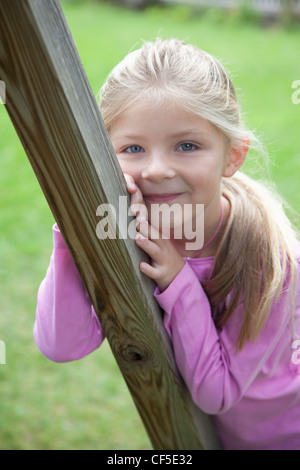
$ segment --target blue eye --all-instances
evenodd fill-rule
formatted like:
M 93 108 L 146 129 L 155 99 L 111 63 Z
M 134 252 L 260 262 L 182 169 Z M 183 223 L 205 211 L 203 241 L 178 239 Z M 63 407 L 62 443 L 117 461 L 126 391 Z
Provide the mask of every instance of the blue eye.
M 143 148 L 137 145 L 133 145 L 128 147 L 124 150 L 124 152 L 129 153 L 138 153 L 143 152 Z
M 187 142 L 182 144 L 177 148 L 181 151 L 187 152 L 192 151 L 196 149 L 196 146 L 194 144 Z

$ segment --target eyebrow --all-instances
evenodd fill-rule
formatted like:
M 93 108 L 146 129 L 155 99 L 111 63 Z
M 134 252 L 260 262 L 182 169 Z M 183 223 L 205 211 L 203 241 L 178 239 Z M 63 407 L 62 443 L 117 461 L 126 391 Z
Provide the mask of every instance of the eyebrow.
M 200 136 L 205 135 L 210 135 L 210 133 L 209 132 L 205 130 L 202 130 L 194 128 L 192 129 L 188 129 L 180 131 L 182 132 L 177 132 L 173 134 L 170 134 L 170 137 L 179 137 L 191 134 L 196 134 Z
M 141 138 L 141 136 L 137 134 L 138 135 L 129 134 L 125 134 L 127 135 L 118 135 L 114 138 L 117 140 L 124 139 L 133 140 Z
M 209 136 L 211 132 L 194 128 L 193 129 L 189 129 L 170 134 L 168 134 L 168 137 L 175 138 L 179 138 L 192 134 L 197 134 L 199 137 L 204 136 Z M 144 136 L 142 136 L 138 134 L 127 134 L 118 136 L 115 137 L 116 140 L 123 139 L 134 140 L 139 139 Z

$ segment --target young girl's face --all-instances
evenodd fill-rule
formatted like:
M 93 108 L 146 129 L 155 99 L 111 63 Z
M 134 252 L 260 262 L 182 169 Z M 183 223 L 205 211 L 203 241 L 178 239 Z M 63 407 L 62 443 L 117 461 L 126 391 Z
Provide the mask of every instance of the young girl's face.
M 112 143 L 123 172 L 132 176 L 142 192 L 149 215 L 151 211 L 151 205 L 166 203 L 170 205 L 177 203 L 183 208 L 183 204 L 203 204 L 205 211 L 205 219 L 207 223 L 211 213 L 219 213 L 221 192 L 221 177 L 226 174 L 228 164 L 226 154 L 226 149 L 223 135 L 208 121 L 173 105 L 150 105 L 133 104 L 113 121 L 109 132 Z

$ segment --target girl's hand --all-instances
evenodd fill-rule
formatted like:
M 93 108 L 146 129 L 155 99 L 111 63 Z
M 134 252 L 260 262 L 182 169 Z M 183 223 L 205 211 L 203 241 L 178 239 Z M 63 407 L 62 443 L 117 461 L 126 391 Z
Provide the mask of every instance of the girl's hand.
M 137 215 L 144 217 L 147 221 L 148 217 L 148 214 L 147 209 L 144 202 L 142 193 L 136 184 L 132 176 L 128 175 L 129 174 L 124 174 L 125 180 L 126 180 L 127 188 L 128 191 L 131 195 L 131 202 L 130 209 L 132 214 L 136 217 L 139 216 Z
M 184 266 L 185 262 L 173 245 L 169 239 L 164 239 L 159 231 L 148 223 L 144 218 L 139 216 L 137 219 L 139 223 L 139 232 L 136 236 L 135 240 L 137 245 L 145 251 L 151 257 L 151 264 L 144 262 L 140 262 L 140 271 L 155 281 L 161 292 L 165 290 L 171 283 Z
M 127 183 L 127 188 L 130 194 L 132 194 L 131 201 L 131 211 L 137 218 L 139 232 L 135 238 L 136 244 L 148 254 L 151 259 L 151 265 L 143 261 L 140 265 L 140 271 L 155 281 L 161 292 L 167 288 L 183 267 L 185 262 L 181 256 L 177 251 L 169 239 L 164 239 L 159 231 L 148 223 L 147 218 L 147 209 L 144 203 L 142 194 L 140 190 L 135 184 L 134 179 L 128 175 L 124 175 Z

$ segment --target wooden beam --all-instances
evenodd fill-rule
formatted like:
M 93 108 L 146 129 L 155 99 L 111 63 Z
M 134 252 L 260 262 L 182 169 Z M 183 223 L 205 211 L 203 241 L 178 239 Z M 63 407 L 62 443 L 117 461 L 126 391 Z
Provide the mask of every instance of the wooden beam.
M 139 263 L 144 256 L 130 237 L 99 240 L 96 233 L 96 227 L 99 220 L 96 213 L 99 204 L 111 203 L 117 209 L 117 222 L 125 213 L 118 213 L 119 196 L 127 196 L 125 182 L 62 11 L 58 0 L 0 0 L 0 79 L 6 83 L 6 107 L 17 132 L 74 260 L 100 320 L 114 355 L 125 379 L 152 443 L 154 449 L 219 449 L 218 440 L 211 425 L 210 419 L 194 406 L 177 370 L 170 342 L 163 326 L 161 312 L 153 297 L 153 284 L 139 272 Z

